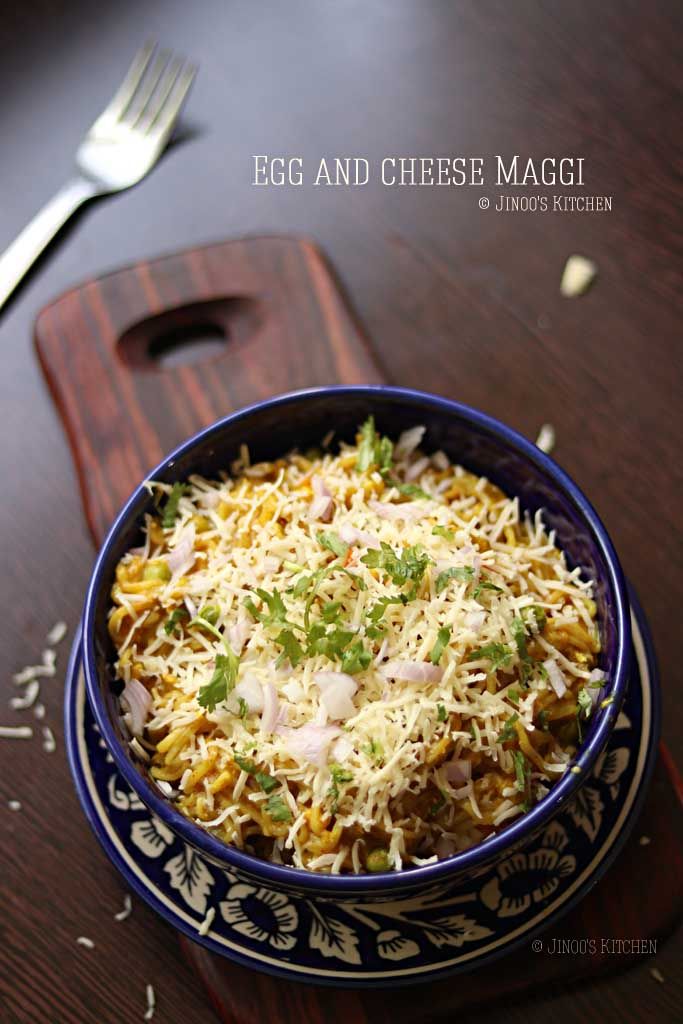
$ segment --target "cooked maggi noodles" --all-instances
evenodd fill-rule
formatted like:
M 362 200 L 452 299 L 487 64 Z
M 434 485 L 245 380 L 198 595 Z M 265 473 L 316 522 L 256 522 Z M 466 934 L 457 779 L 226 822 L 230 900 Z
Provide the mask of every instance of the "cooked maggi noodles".
M 604 678 L 595 664 L 600 645 L 591 583 L 569 566 L 540 518 L 521 515 L 518 500 L 449 461 L 443 452 L 422 454 L 423 427 L 404 432 L 396 444 L 376 433 L 372 418 L 362 426 L 355 446 L 341 444 L 338 452 L 294 452 L 274 462 L 250 465 L 247 449 L 221 481 L 193 477 L 184 485 L 151 484 L 159 512 L 147 517 L 144 547 L 126 553 L 117 568 L 108 627 L 119 654 L 115 670 L 125 684 L 120 703 L 134 750 L 177 809 L 221 839 L 272 861 L 330 873 L 391 870 L 430 862 L 476 844 L 530 808 L 569 767 Z

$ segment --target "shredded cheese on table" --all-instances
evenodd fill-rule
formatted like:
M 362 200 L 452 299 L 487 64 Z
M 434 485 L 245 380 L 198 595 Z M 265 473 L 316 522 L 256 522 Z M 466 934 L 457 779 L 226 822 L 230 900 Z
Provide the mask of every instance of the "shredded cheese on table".
M 125 555 L 117 569 L 108 627 L 117 649 L 116 673 L 124 685 L 120 709 L 151 775 L 183 813 L 226 841 L 274 861 L 331 873 L 388 870 L 431 861 L 477 844 L 532 806 L 569 767 L 604 676 L 594 668 L 600 647 L 592 582 L 568 564 L 538 512 L 531 518 L 493 484 L 451 463 L 442 451 L 427 456 L 419 447 L 424 428 L 405 432 L 395 447 L 367 421 L 353 446 L 342 443 L 338 452 L 293 453 L 274 462 L 251 465 L 246 449 L 222 480 L 191 477 L 185 485 L 152 484 L 161 512 L 146 519 L 144 546 Z

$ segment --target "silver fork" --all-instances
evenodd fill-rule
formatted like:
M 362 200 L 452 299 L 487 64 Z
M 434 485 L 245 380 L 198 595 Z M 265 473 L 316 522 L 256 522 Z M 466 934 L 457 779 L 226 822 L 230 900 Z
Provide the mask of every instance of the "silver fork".
M 154 57 L 155 45 L 149 43 L 138 52 L 124 80 L 109 104 L 92 126 L 78 148 L 76 158 L 78 173 L 48 202 L 0 257 L 0 308 L 49 242 L 81 204 L 95 197 L 117 192 L 136 184 L 151 170 L 165 148 L 197 70 L 182 58 L 163 51 Z

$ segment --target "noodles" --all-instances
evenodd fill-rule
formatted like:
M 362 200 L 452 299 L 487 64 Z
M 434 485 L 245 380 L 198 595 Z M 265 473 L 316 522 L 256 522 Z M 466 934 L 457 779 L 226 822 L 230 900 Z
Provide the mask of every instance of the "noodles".
M 140 740 L 151 758 L 147 769 L 181 812 L 226 842 L 275 861 L 326 872 L 398 869 L 468 848 L 524 813 L 567 770 L 592 707 L 588 688 L 600 649 L 592 584 L 569 567 L 538 513 L 531 519 L 492 483 L 450 463 L 442 451 L 428 457 L 418 446 L 423 430 L 408 431 L 395 448 L 368 420 L 353 446 L 342 444 L 337 454 L 313 451 L 251 466 L 245 447 L 229 478 L 212 481 L 192 476 L 185 486 L 154 484 L 161 512 L 147 517 L 145 545 L 126 554 L 117 568 L 108 629 L 119 653 L 115 671 L 124 684 L 136 679 L 152 698 Z M 121 713 L 128 722 L 132 711 L 122 694 Z

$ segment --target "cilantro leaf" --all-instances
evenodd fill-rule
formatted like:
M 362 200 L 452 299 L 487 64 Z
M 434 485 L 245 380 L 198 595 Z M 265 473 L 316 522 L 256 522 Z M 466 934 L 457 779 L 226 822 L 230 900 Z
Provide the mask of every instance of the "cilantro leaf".
M 513 713 L 506 721 L 501 731 L 497 737 L 495 742 L 503 743 L 513 739 L 516 735 L 515 723 L 519 720 L 519 716 L 517 713 Z
M 249 707 L 245 699 L 239 696 L 238 700 L 239 712 L 239 716 L 242 720 L 246 719 L 249 712 Z
M 494 673 L 500 668 L 505 666 L 510 662 L 513 652 L 509 646 L 498 642 L 493 642 L 475 649 L 469 653 L 466 660 L 472 661 L 484 658 L 491 661 L 490 673 Z
M 441 790 L 439 790 L 439 796 L 428 809 L 427 814 L 427 818 L 433 818 L 446 806 L 447 802 L 446 794 Z
M 383 760 L 384 756 L 384 750 L 380 741 L 373 739 L 371 739 L 367 744 L 363 745 L 362 750 L 373 762 L 377 763 Z
M 545 708 L 538 713 L 538 727 L 543 731 L 547 731 L 548 727 L 548 712 Z
M 278 780 L 264 772 L 257 771 L 253 774 L 255 779 L 263 791 L 268 794 L 279 785 Z
M 164 625 L 164 631 L 168 636 L 175 632 L 181 620 L 189 618 L 189 614 L 184 607 L 177 607 L 171 614 Z
M 349 549 L 349 545 L 341 539 L 339 535 L 332 531 L 319 531 L 317 534 L 317 539 L 321 546 L 330 551 L 338 557 L 343 559 L 347 556 Z
M 323 605 L 322 612 L 323 621 L 328 624 L 336 623 L 338 621 L 340 614 L 341 602 L 337 601 L 333 601 L 331 602 L 327 602 Z
M 332 764 L 330 767 L 332 782 L 327 795 L 332 799 L 332 813 L 336 812 L 340 795 L 339 786 L 344 784 L 353 780 L 353 774 L 338 764 Z
M 246 772 L 249 774 L 254 774 L 256 770 L 256 766 L 254 761 L 237 753 L 233 753 L 233 758 L 235 762 L 241 770 Z
M 323 623 L 318 622 L 313 624 L 309 631 L 307 639 L 308 640 L 306 654 L 310 656 L 318 654 L 326 656 L 331 660 L 341 657 L 344 650 L 353 639 L 356 634 L 352 631 L 335 626 L 329 630 Z
M 497 592 L 502 592 L 502 588 L 492 583 L 488 577 L 482 574 L 480 581 L 476 584 L 472 593 L 473 599 L 477 601 L 483 589 Z
M 274 792 L 268 799 L 265 804 L 265 808 L 266 812 L 274 822 L 287 822 L 292 820 L 292 814 L 290 809 L 281 795 Z
M 522 616 L 526 616 L 528 622 L 528 616 L 531 615 L 535 621 L 538 631 L 542 632 L 546 625 L 547 621 L 545 610 L 538 605 L 532 605 L 522 609 Z
M 304 651 L 301 645 L 291 629 L 285 629 L 281 630 L 277 637 L 275 637 L 275 642 L 280 645 L 283 649 L 276 662 L 276 668 L 281 667 L 285 660 L 289 660 L 290 664 L 293 668 L 301 661 L 304 656 Z
M 531 767 L 522 751 L 515 749 L 512 753 L 515 771 L 516 781 L 516 788 L 523 793 L 527 788 L 531 771 Z
M 391 467 L 393 452 L 393 445 L 389 438 L 378 435 L 375 428 L 374 416 L 370 415 L 360 429 L 361 438 L 358 449 L 356 468 L 359 472 L 363 472 L 375 465 L 381 470 L 387 471 Z
M 379 568 L 396 584 L 400 586 L 410 582 L 412 586 L 407 599 L 413 599 L 426 570 L 432 561 L 420 546 L 416 545 L 404 548 L 400 555 L 396 554 L 390 545 L 385 542 L 381 542 L 380 550 L 372 549 L 360 560 L 370 568 Z
M 361 640 L 357 640 L 344 651 L 342 658 L 341 667 L 342 671 L 352 675 L 367 669 L 372 659 L 372 654 L 364 646 Z
M 437 635 L 437 639 L 429 655 L 430 661 L 436 666 L 441 658 L 445 648 L 449 643 L 452 631 L 452 627 L 450 625 L 440 628 Z
M 400 494 L 412 498 L 418 498 L 430 500 L 432 497 L 415 483 L 402 483 L 394 479 L 386 478 L 387 482 L 398 490 Z
M 210 712 L 214 710 L 217 704 L 225 701 L 235 684 L 239 667 L 239 657 L 228 649 L 228 653 L 216 655 L 214 672 L 209 683 L 199 689 L 198 703 Z
M 432 535 L 440 536 L 447 540 L 452 542 L 455 541 L 455 532 L 449 528 L 439 525 L 435 525 L 432 530 Z
M 440 722 L 445 722 L 447 719 L 447 714 L 445 706 L 442 704 L 437 704 L 437 720 Z
M 473 567 L 451 567 L 443 571 L 438 575 L 435 586 L 437 595 L 446 587 L 451 579 L 456 579 L 460 581 L 467 582 L 472 580 L 474 572 Z
M 245 599 L 244 604 L 255 619 L 265 625 L 277 626 L 292 625 L 288 622 L 286 609 L 278 590 L 274 589 L 272 594 L 261 588 L 256 588 L 255 592 L 269 611 L 258 610 L 250 597 Z
M 407 602 L 407 598 L 405 594 L 399 594 L 394 596 L 389 595 L 378 600 L 376 604 L 372 607 L 368 613 L 368 617 L 371 622 L 376 624 L 382 619 L 387 608 L 392 605 L 397 604 L 405 605 Z
M 177 482 L 174 483 L 165 503 L 162 513 L 161 522 L 162 528 L 167 529 L 173 528 L 178 514 L 178 508 L 181 497 L 189 490 L 188 485 Z
M 577 709 L 576 714 L 578 738 L 581 743 L 583 736 L 583 728 L 582 717 L 585 722 L 590 716 L 593 709 L 593 703 L 590 694 L 586 688 L 582 687 L 577 694 Z
M 507 693 L 508 699 L 515 705 L 519 703 L 520 693 L 518 689 L 513 687 L 510 687 Z
M 246 772 L 253 777 L 264 792 L 269 793 L 279 785 L 278 780 L 269 775 L 268 773 L 257 770 L 256 764 L 253 759 L 245 757 L 237 753 L 233 753 L 233 759 L 242 771 Z

